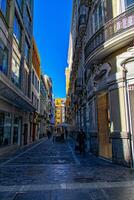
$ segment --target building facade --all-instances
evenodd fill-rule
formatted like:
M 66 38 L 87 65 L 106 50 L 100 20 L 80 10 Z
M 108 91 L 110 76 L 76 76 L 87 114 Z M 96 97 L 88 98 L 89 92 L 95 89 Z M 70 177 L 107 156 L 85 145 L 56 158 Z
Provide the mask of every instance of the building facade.
M 112 1 L 107 0 L 85 1 L 79 0 L 81 1 L 74 1 L 72 23 L 70 38 L 71 44 L 71 50 L 69 49 L 71 53 L 70 60 L 71 69 L 69 95 L 71 99 L 70 109 L 72 120 L 73 123 L 80 128 L 83 128 L 87 135 L 87 149 L 96 155 L 112 160 L 114 162 L 120 163 L 131 166 L 134 160 L 133 143 L 134 130 L 133 125 L 133 114 L 134 116 L 133 103 L 134 100 L 133 95 L 134 74 L 133 65 L 133 53 L 134 49 L 133 44 L 134 18 L 134 0 L 128 0 Z
M 44 137 L 46 135 L 47 131 L 47 122 L 48 124 L 47 119 L 48 117 L 46 116 L 48 115 L 47 112 L 47 105 L 48 101 L 47 96 L 47 91 L 44 79 L 44 77 L 45 76 L 41 75 L 40 86 L 40 113 L 41 117 L 40 128 L 40 137 Z
M 56 126 L 65 122 L 65 113 L 66 103 L 66 99 L 64 98 L 56 98 L 55 101 L 55 126 Z
M 46 75 L 41 75 L 41 83 L 40 106 L 41 121 L 40 130 L 40 134 L 43 136 L 47 134 L 47 130 L 49 129 L 50 130 L 53 128 L 54 124 L 54 108 L 53 97 L 52 86 L 52 82 L 51 78 Z
M 37 46 L 35 41 L 33 38 L 32 43 L 33 43 L 32 58 L 32 103 L 33 105 L 36 109 L 34 113 L 33 114 L 33 123 L 31 125 L 32 133 L 31 137 L 32 141 L 36 141 L 35 140 L 40 138 L 40 76 L 41 78 L 40 73 L 41 69 L 40 68 L 40 58 Z
M 28 1 L 24 0 L 23 2 L 18 0 L 1 0 L 0 3 L 0 147 L 15 145 L 21 145 L 29 143 L 31 139 L 30 136 L 30 121 L 32 114 L 36 108 L 32 105 L 32 94 L 31 89 L 32 81 L 31 83 L 32 71 L 32 48 L 33 26 L 33 1 Z

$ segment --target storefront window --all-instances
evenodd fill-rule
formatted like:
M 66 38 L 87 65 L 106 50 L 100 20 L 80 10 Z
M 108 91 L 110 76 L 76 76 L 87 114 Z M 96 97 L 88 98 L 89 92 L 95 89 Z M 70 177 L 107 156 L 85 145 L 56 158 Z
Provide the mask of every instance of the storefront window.
M 18 144 L 18 140 L 19 130 L 19 117 L 15 116 L 14 117 L 13 131 L 13 144 Z
M 0 146 L 6 146 L 11 144 L 11 114 L 7 113 L 1 113 L 0 111 Z

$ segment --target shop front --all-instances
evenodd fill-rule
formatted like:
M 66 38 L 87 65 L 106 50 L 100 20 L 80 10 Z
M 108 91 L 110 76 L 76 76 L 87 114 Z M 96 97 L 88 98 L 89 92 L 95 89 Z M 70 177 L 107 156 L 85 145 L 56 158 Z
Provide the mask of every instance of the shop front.
M 12 114 L 7 112 L 0 111 L 0 147 L 3 147 L 8 146 L 13 144 L 14 145 L 21 145 L 21 117 L 20 117 L 17 115 Z
M 7 145 L 11 145 L 11 129 L 12 125 L 11 114 L 6 112 L 0 112 L 0 147 L 7 146 Z

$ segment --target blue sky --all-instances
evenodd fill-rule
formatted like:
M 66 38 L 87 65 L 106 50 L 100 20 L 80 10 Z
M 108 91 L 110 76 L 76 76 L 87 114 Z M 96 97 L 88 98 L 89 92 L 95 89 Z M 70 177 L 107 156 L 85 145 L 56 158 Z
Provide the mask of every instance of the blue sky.
M 41 64 L 42 72 L 48 75 L 52 78 L 53 84 L 53 92 L 55 97 L 65 97 L 65 68 L 67 65 L 68 48 L 69 44 L 69 38 L 70 26 L 72 10 L 72 0 L 34 0 L 34 35 L 39 51 L 41 60 Z

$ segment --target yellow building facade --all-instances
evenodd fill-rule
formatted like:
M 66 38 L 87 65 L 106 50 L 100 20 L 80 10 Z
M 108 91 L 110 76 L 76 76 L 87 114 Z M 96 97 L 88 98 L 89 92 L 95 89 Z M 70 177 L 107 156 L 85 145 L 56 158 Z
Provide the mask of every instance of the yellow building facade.
M 65 122 L 65 103 L 67 101 L 63 98 L 56 98 L 55 101 L 55 123 L 56 127 L 57 125 Z

